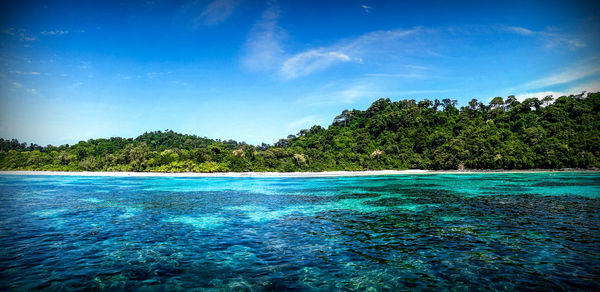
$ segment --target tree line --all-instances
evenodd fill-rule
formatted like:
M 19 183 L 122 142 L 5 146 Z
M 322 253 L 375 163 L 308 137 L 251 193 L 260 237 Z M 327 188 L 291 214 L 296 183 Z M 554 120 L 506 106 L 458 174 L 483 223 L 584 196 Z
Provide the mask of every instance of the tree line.
M 519 169 L 600 168 L 600 92 L 576 95 L 525 99 L 521 102 L 513 96 L 493 98 L 487 105 L 475 99 L 457 109 L 457 101 L 449 99 L 392 101 L 386 98 L 378 99 L 366 110 L 345 110 L 333 119 L 333 123 L 326 128 L 316 125 L 280 140 L 272 145 L 263 144 L 256 146 L 230 140 L 224 141 L 177 133 L 170 130 L 147 132 L 135 138 L 92 139 L 72 145 L 51 146 L 21 143 L 14 139 L 10 140 L 0 139 L 0 169 L 9 170 L 110 171 L 192 172 L 293 171 L 362 170 L 397 169 Z

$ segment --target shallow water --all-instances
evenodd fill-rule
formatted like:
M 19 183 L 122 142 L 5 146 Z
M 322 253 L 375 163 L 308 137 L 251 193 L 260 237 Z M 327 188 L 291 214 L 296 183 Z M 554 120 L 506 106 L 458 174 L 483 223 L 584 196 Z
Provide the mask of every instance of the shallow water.
M 477 288 L 496 290 L 533 289 L 568 290 L 594 290 L 600 287 L 600 173 L 511 173 L 505 174 L 443 174 L 323 178 L 164 178 L 33 176 L 0 175 L 0 290 L 88 290 L 92 289 L 127 290 L 146 288 L 153 290 L 188 290 L 194 288 L 225 290 L 436 290 L 444 289 L 471 290 Z

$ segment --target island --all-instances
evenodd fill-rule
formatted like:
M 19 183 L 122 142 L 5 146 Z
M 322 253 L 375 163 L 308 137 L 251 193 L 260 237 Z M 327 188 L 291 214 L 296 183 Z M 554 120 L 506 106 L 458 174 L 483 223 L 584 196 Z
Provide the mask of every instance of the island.
M 15 139 L 0 139 L 0 169 L 75 172 L 165 172 L 170 173 L 287 172 L 361 171 L 418 169 L 429 170 L 495 170 L 562 169 L 566 168 L 595 169 L 600 168 L 600 92 L 557 97 L 529 98 L 520 101 L 514 96 L 492 98 L 487 104 L 474 99 L 459 108 L 456 100 L 446 99 L 403 100 L 393 101 L 388 98 L 378 99 L 365 110 L 345 110 L 333 119 L 333 123 L 326 128 L 316 125 L 281 139 L 273 144 L 252 145 L 234 140 L 221 140 L 177 133 L 171 130 L 146 132 L 135 138 L 112 137 L 82 141 L 74 145 L 46 146 L 22 143 Z

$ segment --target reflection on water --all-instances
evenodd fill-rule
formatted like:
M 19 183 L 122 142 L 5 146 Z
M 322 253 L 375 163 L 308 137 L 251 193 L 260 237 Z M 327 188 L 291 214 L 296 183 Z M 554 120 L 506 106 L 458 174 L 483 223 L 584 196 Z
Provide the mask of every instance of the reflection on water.
M 21 176 L 0 176 L 0 290 L 60 289 L 135 289 L 143 287 L 160 290 L 203 288 L 243 290 L 367 290 L 448 289 L 467 290 L 478 288 L 497 290 L 532 289 L 573 290 L 593 290 L 600 286 L 600 175 L 596 173 L 534 173 L 528 174 L 420 175 L 338 178 L 160 178 Z

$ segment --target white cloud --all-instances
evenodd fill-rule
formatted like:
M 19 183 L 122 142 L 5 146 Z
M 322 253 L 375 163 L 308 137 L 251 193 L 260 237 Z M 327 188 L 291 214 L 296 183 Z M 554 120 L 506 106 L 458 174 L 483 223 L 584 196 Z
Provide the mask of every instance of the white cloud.
M 545 31 L 534 31 L 526 28 L 515 26 L 509 26 L 504 29 L 505 31 L 517 34 L 524 36 L 537 37 L 544 41 L 547 48 L 560 47 L 564 46 L 569 48 L 574 49 L 587 46 L 579 37 L 562 33 L 557 32 L 557 29 L 549 28 Z
M 242 0 L 214 0 L 210 1 L 204 0 L 195 0 L 193 1 L 188 1 L 180 7 L 179 11 L 174 17 L 175 22 L 194 30 L 200 26 L 210 26 L 222 23 L 229 18 Z
M 568 95 L 563 92 L 559 91 L 542 91 L 540 92 L 536 92 L 524 93 L 516 94 L 515 97 L 521 102 L 528 98 L 536 98 L 541 99 L 547 96 L 553 96 L 553 98 L 556 98 L 564 95 Z M 491 97 L 490 100 L 491 102 Z
M 190 85 L 188 83 L 180 80 L 172 80 L 171 82 L 176 85 L 186 86 Z
M 358 37 L 342 40 L 330 46 L 307 50 L 293 55 L 285 59 L 280 67 L 279 74 L 284 80 L 288 80 L 311 74 L 311 73 L 325 69 L 337 63 L 353 61 L 357 63 L 363 63 L 364 59 L 376 54 L 380 50 L 395 48 L 401 45 L 399 40 L 407 36 L 415 34 L 420 31 L 420 28 L 406 30 L 398 29 L 399 30 L 377 31 L 364 34 Z
M 159 77 L 169 75 L 173 73 L 170 71 L 165 72 L 161 72 L 149 71 L 151 72 L 146 72 L 146 77 L 149 79 L 153 79 Z
M 327 88 L 317 89 L 315 94 L 305 96 L 297 100 L 298 103 L 309 105 L 351 104 L 361 100 L 374 100 L 378 98 L 393 98 L 407 98 L 411 95 L 441 93 L 445 93 L 454 91 L 453 89 L 431 90 L 428 89 L 424 90 L 419 89 L 409 90 L 399 90 L 391 89 L 385 86 L 377 85 L 372 79 L 362 79 L 354 82 L 350 85 L 341 87 L 337 86 L 328 86 Z
M 363 4 L 363 5 L 360 6 L 364 9 L 364 11 L 367 13 L 369 13 L 372 8 L 373 7 L 368 6 Z
M 12 85 L 16 88 L 22 88 L 23 86 L 21 83 L 17 82 L 12 82 Z
M 292 79 L 312 73 L 310 72 L 321 70 L 330 66 L 338 62 L 347 62 L 351 60 L 349 56 L 343 53 L 334 51 L 310 50 L 295 55 L 284 61 L 280 69 L 280 75 L 285 79 Z
M 313 115 L 309 115 L 300 119 L 287 123 L 287 127 L 291 129 L 307 128 L 308 127 L 318 124 L 319 120 L 318 116 Z
M 534 35 L 535 33 L 531 30 L 521 27 L 516 27 L 512 26 L 506 28 L 508 31 L 513 32 L 517 34 L 529 36 L 530 35 Z
M 27 30 L 23 29 L 8 28 L 4 30 L 3 29 L 2 33 L 12 36 L 18 37 L 19 40 L 27 42 L 31 42 L 37 40 L 37 37 L 28 33 Z
M 567 96 L 572 95 L 579 94 L 583 92 L 600 92 L 600 79 L 598 79 L 593 81 L 579 84 L 565 90 L 561 91 L 547 91 L 531 92 L 527 92 L 514 95 L 519 101 L 523 101 L 524 99 L 536 97 L 541 99 L 546 96 L 551 95 L 555 98 L 562 96 Z
M 366 58 L 370 58 L 385 50 L 398 52 L 399 47 L 407 44 L 400 43 L 400 39 L 415 34 L 422 29 L 416 28 L 406 30 L 402 29 L 370 32 L 354 38 L 343 39 L 329 46 L 308 48 L 295 53 L 287 53 L 283 48 L 282 42 L 287 33 L 279 27 L 277 23 L 280 13 L 276 3 L 270 3 L 269 7 L 263 14 L 261 18 L 252 28 L 245 45 L 245 53 L 241 60 L 244 67 L 254 71 L 270 71 L 276 74 L 283 80 L 291 80 L 323 70 L 339 63 L 352 62 L 362 64 Z
M 37 94 L 37 90 L 32 88 L 31 89 L 27 88 L 29 89 L 26 89 L 26 92 L 33 94 Z
M 242 59 L 242 65 L 246 68 L 255 71 L 263 71 L 273 69 L 277 63 L 280 63 L 284 52 L 281 43 L 286 34 L 284 30 L 279 27 L 277 23 L 280 13 L 277 3 L 270 3 L 268 8 L 263 13 L 259 21 L 254 25 L 244 46 L 245 53 Z
M 578 66 L 574 65 L 566 69 L 561 70 L 557 73 L 543 78 L 531 81 L 521 86 L 521 88 L 528 89 L 535 89 L 568 83 L 589 77 L 600 73 L 600 66 L 595 63 L 597 62 L 592 62 L 592 65 L 580 65 Z
M 569 92 L 571 92 L 575 94 L 578 94 L 584 91 L 589 92 L 600 92 L 600 79 L 599 79 L 589 82 L 580 84 L 573 87 L 569 89 Z
M 40 75 L 40 73 L 39 72 L 31 71 L 28 72 L 26 71 L 13 70 L 9 71 L 9 72 L 20 75 Z
M 199 23 L 206 25 L 215 25 L 224 22 L 233 12 L 240 2 L 237 0 L 214 0 L 206 6 L 200 15 L 193 20 L 195 26 Z
M 365 74 L 365 76 L 372 77 L 395 78 L 410 79 L 424 79 L 432 77 L 431 75 L 421 73 L 417 73 L 411 72 L 413 73 L 373 73 Z
M 308 105 L 316 105 L 339 104 L 349 104 L 355 102 L 357 99 L 369 97 L 373 98 L 375 90 L 372 86 L 358 82 L 344 88 L 326 89 L 317 90 L 316 93 L 304 96 L 297 100 L 297 102 Z
M 40 34 L 47 36 L 60 36 L 68 34 L 70 32 L 63 30 L 53 30 L 49 31 L 42 31 Z

